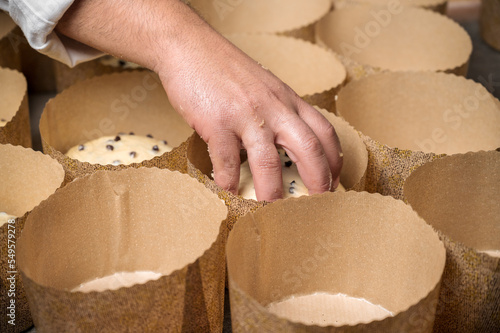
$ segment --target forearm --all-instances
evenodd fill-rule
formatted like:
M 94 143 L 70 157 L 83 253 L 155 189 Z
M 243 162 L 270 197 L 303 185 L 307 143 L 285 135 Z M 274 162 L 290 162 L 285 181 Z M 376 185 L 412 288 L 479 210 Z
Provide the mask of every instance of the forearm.
M 139 0 L 135 1 L 121 0 L 108 1 L 104 0 L 77 0 L 66 12 L 57 25 L 56 30 L 60 33 L 78 41 L 102 51 L 136 63 L 158 72 L 171 59 L 175 64 L 175 58 L 179 57 L 187 41 L 194 38 L 199 34 L 211 29 L 203 20 L 186 5 L 178 0 Z

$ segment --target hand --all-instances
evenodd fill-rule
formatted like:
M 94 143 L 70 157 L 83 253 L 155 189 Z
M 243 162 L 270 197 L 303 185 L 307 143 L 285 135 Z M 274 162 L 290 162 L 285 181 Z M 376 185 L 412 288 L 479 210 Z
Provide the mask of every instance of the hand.
M 238 188 L 240 161 L 239 157 L 240 149 L 246 148 L 258 200 L 273 201 L 282 197 L 281 163 L 276 149 L 277 145 L 283 147 L 296 166 L 310 194 L 320 193 L 337 187 L 342 163 L 341 150 L 338 138 L 332 125 L 318 112 L 304 101 L 284 83 L 249 57 L 212 29 L 188 7 L 177 0 L 146 0 L 134 2 L 122 1 L 111 3 L 104 0 L 96 0 L 91 2 L 82 1 L 74 4 L 60 22 L 58 28 L 63 33 L 86 44 L 149 68 L 158 73 L 173 106 L 199 134 L 207 142 L 214 169 L 216 183 L 223 188 L 236 194 Z

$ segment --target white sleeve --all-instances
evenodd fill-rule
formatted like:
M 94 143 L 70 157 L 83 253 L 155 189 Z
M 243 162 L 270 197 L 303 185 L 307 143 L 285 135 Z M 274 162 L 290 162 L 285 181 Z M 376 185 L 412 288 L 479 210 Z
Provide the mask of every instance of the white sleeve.
M 54 29 L 60 19 L 75 0 L 0 0 L 0 8 L 8 12 L 12 18 L 22 30 L 31 47 L 40 52 L 50 57 L 60 61 L 70 66 L 74 66 L 79 63 L 99 57 L 102 53 L 95 49 L 62 35 L 57 34 Z

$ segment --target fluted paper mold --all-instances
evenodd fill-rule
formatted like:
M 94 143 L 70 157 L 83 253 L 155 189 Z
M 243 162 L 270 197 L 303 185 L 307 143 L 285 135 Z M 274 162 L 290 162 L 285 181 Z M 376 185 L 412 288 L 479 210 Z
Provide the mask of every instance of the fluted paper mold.
M 1 261 L 0 274 L 0 281 L 2 288 L 0 299 L 2 319 L 0 332 L 22 332 L 33 325 L 23 283 L 18 270 L 17 257 L 18 246 L 17 241 L 24 227 L 25 221 L 31 210 L 43 200 L 44 200 L 61 186 L 64 179 L 64 171 L 60 164 L 48 156 L 25 147 L 0 144 L 0 212 L 5 212 L 16 217 L 15 223 L 8 223 L 0 226 Z M 11 312 L 11 303 L 14 299 L 14 313 L 15 317 L 9 316 Z M 15 325 L 8 324 L 13 318 Z M 15 289 L 13 298 L 11 289 Z M 12 281 L 15 287 L 11 288 Z
M 30 149 L 32 144 L 29 115 L 27 84 L 24 75 L 15 70 L 4 68 L 0 68 L 0 84 L 2 88 L 0 90 L 0 119 L 4 119 L 7 123 L 3 126 L 0 126 L 0 144 L 10 143 L 14 145 L 20 145 Z
M 500 192 L 500 152 L 496 151 L 478 152 L 448 156 L 419 167 L 408 179 L 404 187 L 405 197 L 414 210 L 439 232 L 447 252 L 447 258 L 436 316 L 435 332 L 500 332 L 500 256 L 495 257 L 481 252 L 496 250 L 500 254 L 500 208 L 498 196 Z
M 169 103 L 167 96 L 159 80 L 152 73 L 143 71 L 137 71 L 126 73 L 117 73 L 93 78 L 77 83 L 61 93 L 47 103 L 41 117 L 40 124 L 40 131 L 44 152 L 52 156 L 62 164 L 66 172 L 66 182 L 74 179 L 98 170 L 118 170 L 132 167 L 137 168 L 143 166 L 165 168 L 186 172 L 185 141 L 194 132 Z M 167 140 L 168 144 L 174 148 L 172 151 L 145 161 L 128 165 L 106 165 L 92 164 L 72 159 L 64 155 L 70 148 L 102 136 L 115 135 L 120 132 L 128 133 L 131 131 L 139 135 L 151 134 L 155 137 Z
M 21 71 L 21 64 L 19 50 L 19 46 L 23 38 L 20 29 L 16 28 L 16 24 L 7 14 L 0 11 L 0 67 L 10 68 L 15 69 Z
M 452 74 L 425 72 L 391 72 L 372 75 L 346 85 L 339 94 L 337 102 L 337 112 L 355 128 L 361 132 L 369 153 L 369 160 L 366 185 L 368 191 L 403 198 L 402 187 L 406 178 L 415 168 L 444 154 L 465 153 L 469 151 L 492 150 L 500 146 L 500 108 L 498 102 L 482 85 Z
M 99 332 L 147 332 L 184 331 L 222 332 L 225 273 L 224 249 L 226 236 L 225 220 L 228 212 L 223 202 L 188 175 L 155 168 L 142 168 L 117 171 L 100 171 L 72 182 L 35 208 L 27 220 L 18 247 L 19 265 L 37 332 L 61 332 L 76 331 Z M 74 288 L 89 280 L 123 271 L 154 271 L 162 275 L 159 279 L 134 286 L 100 292 L 70 292 Z
M 332 0 L 335 8 L 336 9 L 342 8 L 347 6 L 358 5 L 377 6 L 381 6 L 386 5 L 390 3 L 399 3 L 404 6 L 418 7 L 431 10 L 442 14 L 446 13 L 447 4 L 447 0 Z
M 236 34 L 225 36 L 235 45 L 290 86 L 300 96 L 308 103 L 334 112 L 335 96 L 341 88 L 346 78 L 346 70 L 334 53 L 307 42 L 293 38 L 266 34 Z
M 314 37 L 315 31 L 314 24 L 330 10 L 331 4 L 330 0 L 317 0 L 313 1 L 303 0 L 290 0 L 285 3 L 278 0 L 256 0 L 248 1 L 240 0 L 232 1 L 218 0 L 214 1 L 196 0 L 190 0 L 190 5 L 206 19 L 215 29 L 224 34 L 237 33 L 270 33 L 288 36 L 302 39 L 314 42 Z
M 324 45 L 349 60 L 345 64 L 352 68 L 347 68 L 349 80 L 368 74 L 372 71 L 439 71 L 453 73 L 466 76 L 468 64 L 472 49 L 472 42 L 466 31 L 455 22 L 444 16 L 427 10 L 402 5 L 398 2 L 389 2 L 388 6 L 374 7 L 358 6 L 348 7 L 332 11 L 317 23 L 316 30 L 316 37 L 319 44 Z M 364 66 L 369 67 L 362 75 L 353 75 Z
M 492 47 L 499 51 L 500 51 L 500 0 L 483 0 L 482 2 L 480 18 L 479 22 L 480 22 L 481 35 L 484 40 Z
M 351 191 L 324 194 L 276 201 L 257 211 L 240 218 L 229 235 L 226 251 L 233 332 L 432 332 L 434 317 L 441 279 L 445 262 L 445 249 L 437 234 L 413 211 L 401 201 L 375 194 Z M 352 297 L 363 298 L 392 312 L 394 316 L 382 320 L 366 321 L 353 326 L 321 326 L 299 323 L 292 312 L 282 316 L 271 313 L 266 307 L 271 303 L 280 301 L 295 295 L 310 295 L 318 292 L 333 294 L 344 294 Z M 325 317 L 335 318 L 336 314 L 323 309 Z M 307 304 L 296 311 L 308 312 Z

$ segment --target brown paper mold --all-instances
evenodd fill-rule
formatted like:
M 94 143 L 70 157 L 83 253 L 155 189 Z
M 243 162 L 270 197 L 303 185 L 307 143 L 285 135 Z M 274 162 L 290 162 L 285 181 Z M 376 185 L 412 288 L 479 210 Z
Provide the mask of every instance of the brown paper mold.
M 35 326 L 39 332 L 68 332 L 72 331 L 99 332 L 196 332 L 222 332 L 225 273 L 224 247 L 227 234 L 223 222 L 227 215 L 227 210 L 223 202 L 187 174 L 154 168 L 140 168 L 115 172 L 101 171 L 72 182 L 35 208 L 27 219 L 18 247 L 19 266 L 26 289 Z M 142 284 L 99 292 L 70 292 L 81 283 L 118 272 L 131 272 L 150 271 L 162 274 L 160 278 Z
M 78 82 L 97 76 L 108 74 L 125 72 L 129 72 L 133 70 L 136 70 L 140 67 L 134 67 L 126 66 L 127 63 L 119 60 L 110 56 L 102 56 L 104 57 L 81 63 L 71 68 L 64 64 L 59 62 L 54 62 L 55 82 L 56 90 L 60 92 Z M 116 65 L 114 61 L 109 61 L 112 59 L 116 59 Z M 140 69 L 146 71 L 146 69 Z
M 242 33 L 270 33 L 294 37 L 314 42 L 314 24 L 330 10 L 331 6 L 331 0 L 317 0 L 313 1 L 303 0 L 290 0 L 285 3 L 278 0 L 254 0 L 250 1 L 238 0 L 234 1 L 226 0 L 204 1 L 206 0 L 190 0 L 190 5 L 216 29 L 223 34 Z
M 377 194 L 349 191 L 280 200 L 268 205 L 254 213 L 250 213 L 239 219 L 229 236 L 226 249 L 233 332 L 431 332 L 433 324 L 441 277 L 445 262 L 445 249 L 435 232 L 409 207 L 400 201 Z M 386 318 L 373 321 L 361 314 L 351 325 L 334 325 L 345 318 L 334 316 L 355 309 L 344 307 L 335 308 L 332 296 L 340 294 L 360 298 L 381 306 L 394 314 Z M 269 310 L 270 306 L 276 307 L 286 302 L 291 306 L 278 316 Z M 330 299 L 322 307 L 312 299 L 320 293 Z M 323 318 L 310 325 L 313 316 Z
M 14 21 L 5 13 L 0 11 L 0 67 L 13 68 L 11 69 L 21 70 L 21 63 L 19 51 L 19 39 L 22 34 L 17 27 Z
M 418 8 L 428 9 L 442 14 L 446 14 L 447 4 L 448 0 L 332 0 L 335 9 L 343 8 L 343 7 L 355 5 L 383 6 L 387 6 L 389 3 L 398 4 L 405 6 L 420 7 Z
M 469 151 L 492 150 L 500 146 L 500 110 L 498 102 L 483 86 L 465 78 L 451 74 L 428 72 L 388 72 L 369 76 L 346 85 L 338 95 L 337 112 L 355 128 L 361 132 L 369 152 L 369 162 L 367 176 L 367 190 L 402 198 L 402 187 L 405 180 L 415 168 L 444 154 L 464 153 Z
M 439 232 L 447 250 L 447 257 L 436 315 L 435 332 L 500 332 L 500 207 L 499 203 L 500 183 L 500 152 L 496 151 L 478 152 L 448 156 L 420 167 L 408 178 L 404 188 L 405 197 L 414 210 Z M 492 256 L 481 252 L 491 250 Z
M 66 172 L 66 182 L 101 169 L 118 170 L 130 167 L 154 167 L 165 168 L 186 172 L 185 143 L 193 131 L 169 103 L 167 96 L 159 80 L 152 73 L 144 71 L 134 71 L 100 76 L 77 83 L 56 96 L 47 103 L 40 120 L 40 132 L 44 152 L 52 156 L 62 164 Z M 106 165 L 92 164 L 72 159 L 64 155 L 73 146 L 84 143 L 102 136 L 115 135 L 120 132 L 132 132 L 139 135 L 151 134 L 155 137 L 167 140 L 170 146 L 175 147 L 172 151 L 145 161 L 128 165 Z
M 317 23 L 316 30 L 317 43 L 328 47 L 346 59 L 345 63 L 348 73 L 348 80 L 358 79 L 375 71 L 440 71 L 449 72 L 465 76 L 470 55 L 472 51 L 472 42 L 466 31 L 453 21 L 440 14 L 419 8 L 404 6 L 394 1 L 380 7 L 354 6 L 332 11 Z
M 4 68 L 0 68 L 0 99 L 0 144 L 10 143 L 14 145 L 21 145 L 28 148 L 32 145 L 30 127 L 27 88 L 26 78 L 19 72 L 15 70 Z
M 483 0 L 482 3 L 480 18 L 480 26 L 482 38 L 492 47 L 500 51 L 500 1 L 496 0 Z
M 0 211 L 16 217 L 14 223 L 7 223 L 0 226 L 1 261 L 0 274 L 0 282 L 2 287 L 1 298 L 1 332 L 21 332 L 33 325 L 23 283 L 20 278 L 17 263 L 18 240 L 29 212 L 37 205 L 61 186 L 64 178 L 64 172 L 60 164 L 48 156 L 24 147 L 7 144 L 0 146 Z
M 290 86 L 300 96 L 308 103 L 334 112 L 335 96 L 340 89 L 346 77 L 346 71 L 339 59 L 331 52 L 311 43 L 293 38 L 266 34 L 235 34 L 226 36 L 230 41 Z
M 217 185 L 211 176 L 213 168 L 208 151 L 206 143 L 195 133 L 189 140 L 187 149 L 188 169 L 189 174 L 204 184 L 226 202 L 229 208 L 230 214 L 228 229 L 231 230 L 233 225 L 238 217 L 245 215 L 248 211 L 253 211 L 266 204 L 263 202 L 259 202 L 234 195 L 224 190 Z M 343 152 L 343 166 L 340 178 L 341 184 L 348 190 L 362 191 L 365 187 L 365 181 L 368 162 L 368 154 L 365 145 L 356 131 L 345 121 L 331 113 L 325 110 L 319 110 L 333 125 L 336 131 L 342 146 Z

